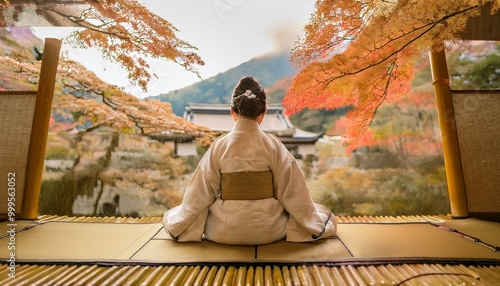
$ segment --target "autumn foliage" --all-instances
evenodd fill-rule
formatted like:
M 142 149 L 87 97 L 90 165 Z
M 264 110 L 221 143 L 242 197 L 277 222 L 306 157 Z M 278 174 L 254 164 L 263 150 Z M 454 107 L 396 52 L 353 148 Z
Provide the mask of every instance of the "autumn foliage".
M 146 90 L 147 85 L 154 73 L 146 60 L 153 58 L 163 59 L 177 63 L 185 69 L 198 75 L 197 67 L 205 64 L 196 52 L 197 48 L 178 38 L 176 34 L 178 30 L 171 23 L 155 14 L 135 0 L 120 1 L 116 0 L 99 0 L 76 3 L 69 1 L 68 5 L 88 5 L 80 14 L 72 10 L 60 9 L 56 4 L 61 5 L 60 1 L 34 1 L 34 3 L 16 3 L 3 0 L 0 4 L 1 9 L 9 5 L 16 5 L 15 9 L 22 11 L 25 5 L 36 5 L 37 15 L 43 17 L 50 23 L 54 22 L 53 15 L 63 18 L 74 26 L 83 28 L 73 33 L 69 40 L 69 42 L 81 47 L 96 47 L 106 59 L 120 63 L 127 72 L 129 80 Z M 4 9 L 0 10 L 0 26 L 6 26 Z
M 375 113 L 382 103 L 398 101 L 410 91 L 410 83 L 414 75 L 415 61 L 421 58 L 422 52 L 431 49 L 441 49 L 445 47 L 435 44 L 456 39 L 459 32 L 464 29 L 468 18 L 478 15 L 482 6 L 491 3 L 492 11 L 500 8 L 500 2 L 491 0 L 459 0 L 455 1 L 437 0 L 432 2 L 421 0 L 414 1 L 356 0 L 318 0 L 310 21 L 305 27 L 305 38 L 295 44 L 291 58 L 302 70 L 295 78 L 290 89 L 284 99 L 283 104 L 288 114 L 293 114 L 305 108 L 314 109 L 333 109 L 347 106 L 352 108 L 347 115 L 347 123 L 345 127 L 345 138 L 350 150 L 362 145 L 374 144 L 372 132 L 369 128 Z
M 146 61 L 147 57 L 160 58 L 170 60 L 180 65 L 189 71 L 197 73 L 196 66 L 205 64 L 195 52 L 197 48 L 177 38 L 175 34 L 178 30 L 168 21 L 158 16 L 136 1 L 100 0 L 88 2 L 93 7 L 82 14 L 77 23 L 86 29 L 76 33 L 76 39 L 89 46 L 97 47 L 107 57 L 119 62 L 128 72 L 129 79 L 145 89 L 152 75 L 148 65 Z
M 102 128 L 116 132 L 149 136 L 164 133 L 171 137 L 188 135 L 194 137 L 204 146 L 208 146 L 215 137 L 214 133 L 206 127 L 198 126 L 181 118 L 173 113 L 170 103 L 153 100 L 142 100 L 123 91 L 119 88 L 103 81 L 90 71 L 80 64 L 63 57 L 59 62 L 56 80 L 52 114 L 50 125 L 50 132 L 76 132 L 83 133 Z M 27 49 L 17 48 L 15 52 L 9 51 L 9 46 L 0 43 L 0 53 L 9 53 L 10 56 L 0 54 L 0 65 L 2 72 L 0 79 L 0 90 L 36 90 L 41 62 L 32 60 L 33 56 Z M 29 28 L 13 28 L 11 33 L 3 31 L 0 36 L 13 42 L 19 37 L 32 40 L 34 46 L 41 46 L 37 39 L 33 36 Z
M 106 126 L 125 133 L 133 133 L 145 135 L 150 135 L 165 132 L 171 135 L 190 135 L 198 139 L 203 146 L 208 146 L 216 135 L 206 127 L 198 126 L 175 115 L 172 111 L 170 103 L 153 100 L 141 100 L 125 92 L 114 86 L 107 84 L 95 76 L 95 74 L 87 70 L 77 63 L 70 60 L 62 60 L 59 71 L 61 87 L 66 95 L 56 97 L 53 112 L 61 116 L 68 116 L 76 120 L 76 124 L 83 127 L 82 131 L 88 132 L 97 128 Z

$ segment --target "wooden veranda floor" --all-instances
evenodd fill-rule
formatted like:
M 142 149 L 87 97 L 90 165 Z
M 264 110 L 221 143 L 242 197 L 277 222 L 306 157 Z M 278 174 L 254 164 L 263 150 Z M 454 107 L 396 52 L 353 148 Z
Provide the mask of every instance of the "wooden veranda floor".
M 334 238 L 308 243 L 289 243 L 282 241 L 268 245 L 254 246 L 228 246 L 205 241 L 201 243 L 178 243 L 170 239 L 164 231 L 159 217 L 145 218 L 113 218 L 43 216 L 35 221 L 16 221 L 13 225 L 6 222 L 0 223 L 0 258 L 3 264 L 0 270 L 0 285 L 500 285 L 500 223 L 491 222 L 474 219 L 452 220 L 445 216 L 359 217 L 338 217 L 338 235 Z M 10 277 L 9 258 L 13 251 L 15 255 L 15 278 Z M 15 251 L 8 249 L 11 242 L 15 242 Z M 11 235 L 11 228 L 16 228 L 15 235 Z

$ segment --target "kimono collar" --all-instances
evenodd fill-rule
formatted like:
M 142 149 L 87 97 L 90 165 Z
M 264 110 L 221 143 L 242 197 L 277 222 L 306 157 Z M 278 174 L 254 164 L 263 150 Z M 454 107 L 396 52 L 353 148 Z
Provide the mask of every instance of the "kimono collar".
M 258 122 L 254 120 L 250 119 L 238 119 L 232 129 L 233 131 L 238 130 L 238 131 L 245 130 L 260 130 L 260 126 Z

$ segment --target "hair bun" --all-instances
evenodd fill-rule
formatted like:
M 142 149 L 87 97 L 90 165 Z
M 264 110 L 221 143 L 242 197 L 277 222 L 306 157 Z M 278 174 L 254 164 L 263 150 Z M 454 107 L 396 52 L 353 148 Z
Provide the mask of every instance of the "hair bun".
M 256 80 L 252 77 L 250 76 L 246 76 L 239 80 L 238 89 L 243 90 L 254 90 L 256 85 L 257 85 L 258 88 L 258 84 L 256 84 Z
M 233 91 L 231 102 L 231 107 L 236 113 L 244 116 L 253 118 L 256 117 L 262 113 L 265 112 L 267 103 L 266 94 L 264 90 L 257 80 L 256 80 L 251 76 L 246 76 L 241 78 L 236 86 Z
M 256 80 L 251 76 L 246 76 L 242 78 L 241 78 L 236 86 L 233 91 L 233 96 L 237 96 L 241 94 L 247 90 L 250 90 L 255 93 L 262 91 L 262 87 L 260 85 L 257 80 Z

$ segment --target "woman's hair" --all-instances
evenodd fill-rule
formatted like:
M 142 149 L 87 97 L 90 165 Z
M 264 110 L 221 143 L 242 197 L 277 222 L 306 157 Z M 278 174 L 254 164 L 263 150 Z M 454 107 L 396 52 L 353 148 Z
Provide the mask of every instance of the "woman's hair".
M 231 101 L 231 107 L 233 111 L 237 114 L 242 116 L 251 118 L 255 118 L 266 111 L 266 107 L 267 101 L 266 94 L 264 90 L 257 80 L 250 76 L 246 76 L 241 78 L 236 86 L 233 91 Z

